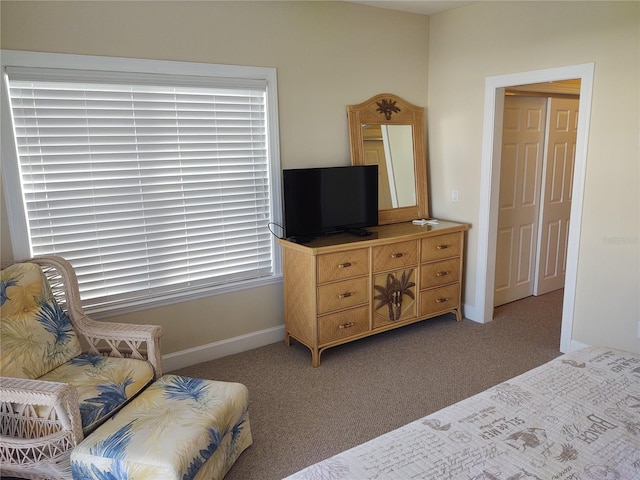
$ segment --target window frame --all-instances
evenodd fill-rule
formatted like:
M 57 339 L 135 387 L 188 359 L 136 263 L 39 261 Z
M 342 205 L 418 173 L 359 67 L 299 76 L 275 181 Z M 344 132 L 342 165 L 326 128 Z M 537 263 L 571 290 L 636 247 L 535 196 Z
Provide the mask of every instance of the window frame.
M 28 225 L 21 186 L 19 163 L 11 116 L 6 67 L 48 68 L 93 71 L 98 75 L 102 72 L 120 73 L 124 76 L 135 74 L 151 74 L 174 75 L 184 77 L 211 77 L 235 85 L 239 79 L 259 80 L 266 81 L 267 121 L 271 223 L 282 224 L 282 201 L 277 88 L 276 68 L 143 59 L 0 50 L 1 79 L 0 84 L 0 109 L 1 170 L 3 194 L 7 212 L 12 249 L 14 259 L 25 259 L 30 257 Z M 214 286 L 203 287 L 187 293 L 178 293 L 161 298 L 125 301 L 115 306 L 87 309 L 94 319 L 222 294 L 274 284 L 282 282 L 282 260 L 281 251 L 277 242 L 278 237 L 274 234 L 271 238 L 272 274 L 254 279 Z

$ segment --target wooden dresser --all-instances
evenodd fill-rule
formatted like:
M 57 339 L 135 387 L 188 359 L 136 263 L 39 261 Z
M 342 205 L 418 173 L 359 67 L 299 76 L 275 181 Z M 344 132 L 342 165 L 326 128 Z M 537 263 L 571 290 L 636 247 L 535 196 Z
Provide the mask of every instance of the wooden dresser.
M 373 234 L 367 237 L 340 234 L 319 238 L 305 244 L 298 244 L 283 240 L 279 241 L 283 249 L 285 320 L 285 343 L 288 347 L 292 338 L 307 346 L 311 350 L 313 367 L 319 366 L 321 353 L 328 348 L 449 312 L 454 312 L 458 321 L 462 320 L 461 303 L 461 285 L 463 264 L 464 234 L 470 225 L 443 221 L 436 226 L 417 226 L 410 222 L 366 228 Z

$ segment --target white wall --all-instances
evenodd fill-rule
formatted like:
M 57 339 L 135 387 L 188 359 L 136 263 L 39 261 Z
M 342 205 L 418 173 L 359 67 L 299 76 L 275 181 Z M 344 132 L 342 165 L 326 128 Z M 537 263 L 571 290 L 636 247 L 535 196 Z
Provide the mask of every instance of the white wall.
M 429 129 L 428 139 L 431 175 L 431 203 L 434 216 L 467 221 L 477 225 L 479 215 L 480 181 L 485 82 L 487 77 L 595 62 L 595 75 L 586 171 L 572 338 L 576 343 L 597 344 L 640 351 L 636 331 L 640 316 L 640 173 L 639 150 L 640 118 L 640 2 L 478 2 L 466 7 L 432 16 L 430 24 L 429 100 L 427 106 Z M 478 229 L 469 230 L 464 303 L 472 308 L 477 305 L 476 282 Z M 455 188 L 460 191 L 459 203 L 450 203 L 451 191 Z
M 374 95 L 385 92 L 394 93 L 417 105 L 425 105 L 427 100 L 428 17 L 338 2 L 192 2 L 188 1 L 126 2 L 12 2 L 3 0 L 1 4 L 1 48 L 6 49 L 277 67 L 282 168 L 350 164 L 346 105 L 360 103 Z M 163 353 L 176 352 L 280 326 L 283 322 L 282 286 L 276 285 L 115 317 L 108 320 L 130 323 L 154 323 L 164 325 Z M 2 261 L 10 261 L 12 254 L 8 238 L 6 212 L 2 208 Z
M 282 168 L 349 163 L 348 137 L 345 107 L 383 92 L 394 93 L 417 105 L 426 106 L 430 171 L 430 203 L 433 216 L 472 223 L 468 241 L 464 302 L 474 308 L 478 215 L 485 77 L 570 65 L 595 62 L 595 81 L 587 165 L 573 336 L 579 342 L 640 350 L 635 327 L 640 318 L 639 172 L 638 149 L 640 89 L 639 3 L 633 2 L 481 2 L 430 17 L 337 2 L 1 2 L 1 47 L 9 49 L 267 66 L 278 68 Z M 282 325 L 282 289 L 277 285 L 114 318 L 118 321 L 164 324 L 163 353 L 174 352 Z M 6 237 L 6 215 L 3 208 L 1 258 L 10 261 L 11 250 Z M 450 203 L 451 188 L 460 190 L 459 203 Z

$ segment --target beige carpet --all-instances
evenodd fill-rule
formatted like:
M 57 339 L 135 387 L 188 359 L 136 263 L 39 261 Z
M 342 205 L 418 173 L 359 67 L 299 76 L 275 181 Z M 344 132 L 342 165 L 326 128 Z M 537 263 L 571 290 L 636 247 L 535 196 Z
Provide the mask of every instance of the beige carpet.
M 447 315 L 324 351 L 319 368 L 312 368 L 309 349 L 295 342 L 289 349 L 282 342 L 172 372 L 182 375 L 243 383 L 250 389 L 250 414 L 254 445 L 244 452 L 228 474 L 226 480 L 266 480 L 279 479 L 307 466 L 465 398 L 559 356 L 559 345 L 563 290 L 539 297 L 532 297 L 497 308 L 493 322 L 483 325 L 467 320 L 457 323 L 453 315 Z

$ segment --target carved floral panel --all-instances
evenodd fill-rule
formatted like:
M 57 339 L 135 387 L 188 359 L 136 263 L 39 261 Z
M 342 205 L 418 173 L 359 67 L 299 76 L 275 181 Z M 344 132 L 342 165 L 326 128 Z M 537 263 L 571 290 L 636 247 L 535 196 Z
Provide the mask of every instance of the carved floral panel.
M 373 290 L 373 323 L 375 327 L 398 321 L 416 317 L 416 297 L 415 268 L 411 268 L 383 273 L 374 276 Z

